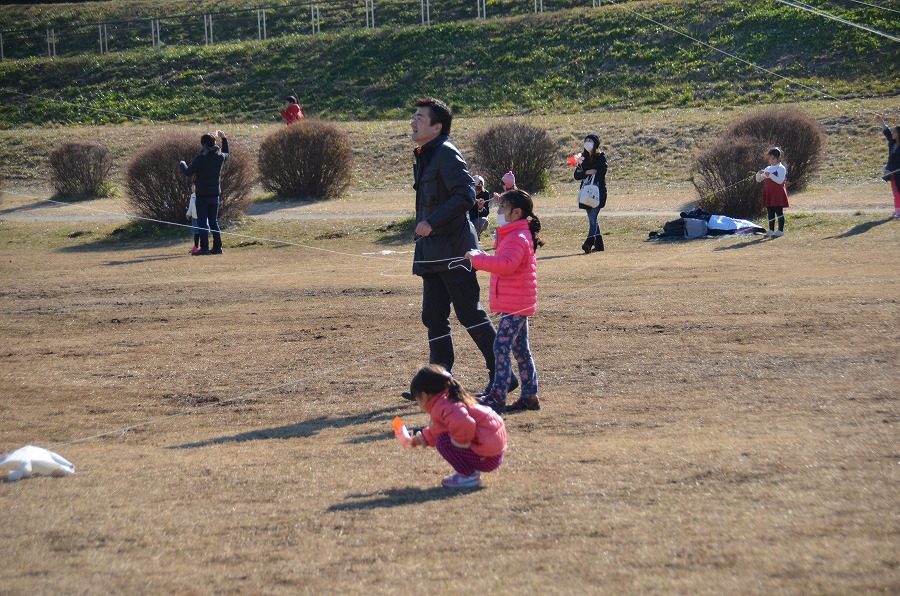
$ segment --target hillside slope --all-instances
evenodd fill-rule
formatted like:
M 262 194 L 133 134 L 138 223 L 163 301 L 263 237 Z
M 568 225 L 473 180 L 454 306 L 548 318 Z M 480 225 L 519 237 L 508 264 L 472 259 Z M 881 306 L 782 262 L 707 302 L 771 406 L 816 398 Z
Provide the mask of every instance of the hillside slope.
M 426 93 L 447 98 L 461 114 L 508 114 L 588 111 L 603 108 L 722 106 L 841 97 L 877 97 L 898 93 L 895 79 L 885 75 L 883 65 L 900 62 L 900 44 L 843 24 L 766 1 L 709 3 L 701 0 L 657 1 L 592 9 L 574 9 L 542 14 L 420 27 L 290 37 L 198 47 L 177 47 L 110 54 L 0 62 L 0 126 L 11 127 L 33 124 L 221 120 L 270 121 L 278 117 L 274 109 L 287 92 L 297 93 L 306 112 L 334 118 L 394 118 L 404 116 L 412 99 Z M 868 24 L 890 32 L 885 10 L 867 9 L 859 12 Z M 672 31 L 676 29 L 738 58 L 730 57 Z

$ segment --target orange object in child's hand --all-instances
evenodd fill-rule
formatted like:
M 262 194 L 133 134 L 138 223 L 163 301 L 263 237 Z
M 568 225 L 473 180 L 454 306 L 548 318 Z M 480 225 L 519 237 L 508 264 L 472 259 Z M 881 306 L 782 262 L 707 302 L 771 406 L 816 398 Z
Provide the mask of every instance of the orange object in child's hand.
M 401 446 L 411 446 L 412 440 L 408 430 L 405 424 L 400 417 L 395 417 L 392 423 L 394 434 Z

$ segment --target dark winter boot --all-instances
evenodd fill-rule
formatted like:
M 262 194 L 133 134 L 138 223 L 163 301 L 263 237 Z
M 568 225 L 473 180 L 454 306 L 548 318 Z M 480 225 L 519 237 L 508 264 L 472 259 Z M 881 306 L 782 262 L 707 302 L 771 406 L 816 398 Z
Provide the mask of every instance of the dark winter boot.
M 585 254 L 590 254 L 593 243 L 593 239 L 589 236 L 582 245 L 582 249 Z
M 594 245 L 593 252 L 599 252 L 604 251 L 604 245 L 602 235 L 597 234 L 594 240 Z
M 211 254 L 223 254 L 222 246 L 222 242 L 220 233 L 213 232 L 213 246 L 211 250 Z

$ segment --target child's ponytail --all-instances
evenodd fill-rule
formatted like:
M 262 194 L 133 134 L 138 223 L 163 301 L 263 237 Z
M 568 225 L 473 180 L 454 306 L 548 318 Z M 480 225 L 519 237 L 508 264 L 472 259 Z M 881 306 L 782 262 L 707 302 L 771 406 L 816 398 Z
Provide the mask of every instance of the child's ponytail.
M 432 395 L 448 390 L 448 397 L 455 402 L 461 402 L 471 407 L 477 404 L 476 400 L 466 392 L 456 379 L 442 366 L 434 364 L 430 364 L 421 368 L 414 376 L 410 385 L 410 392 L 414 397 L 424 393 Z
M 456 379 L 451 377 L 448 382 L 449 392 L 448 396 L 451 401 L 464 403 L 466 405 L 471 407 L 477 404 L 477 400 L 469 394 L 465 390 Z
M 534 251 L 540 246 L 544 246 L 545 242 L 540 236 L 539 232 L 541 231 L 541 223 L 537 215 L 532 213 L 526 216 L 529 220 L 529 228 L 531 232 L 534 244 Z
M 519 189 L 515 189 L 505 192 L 501 197 L 501 203 L 508 203 L 511 210 L 516 208 L 520 209 L 523 215 L 528 221 L 533 240 L 535 250 L 540 246 L 544 246 L 545 243 L 540 236 L 541 226 L 540 219 L 533 212 L 533 198 L 526 192 Z

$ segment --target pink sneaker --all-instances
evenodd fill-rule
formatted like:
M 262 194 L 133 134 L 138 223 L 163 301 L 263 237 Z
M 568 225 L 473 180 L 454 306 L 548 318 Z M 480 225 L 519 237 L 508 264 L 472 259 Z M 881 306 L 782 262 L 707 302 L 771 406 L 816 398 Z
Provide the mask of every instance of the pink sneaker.
M 442 486 L 449 488 L 475 488 L 481 486 L 480 472 L 476 471 L 472 476 L 464 476 L 458 473 L 456 473 L 442 480 Z
M 193 255 L 201 251 L 200 247 L 196 246 L 189 251 L 189 254 Z

